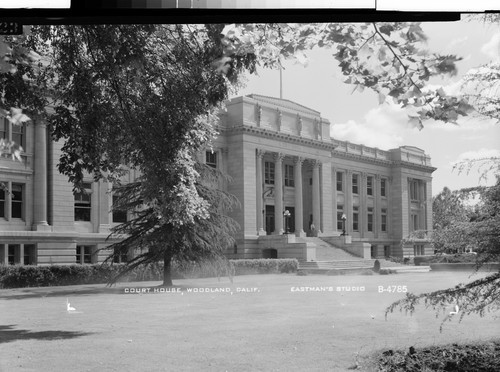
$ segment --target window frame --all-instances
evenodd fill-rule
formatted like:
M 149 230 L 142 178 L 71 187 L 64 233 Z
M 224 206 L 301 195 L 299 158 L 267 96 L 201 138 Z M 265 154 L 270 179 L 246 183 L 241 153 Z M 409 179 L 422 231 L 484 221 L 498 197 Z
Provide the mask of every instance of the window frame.
M 373 176 L 367 176 L 367 180 L 366 191 L 368 196 L 373 196 L 374 186 L 373 180 Z
M 26 123 L 16 124 L 11 123 L 6 117 L 0 117 L 0 120 L 3 121 L 3 126 L 0 126 L 0 137 L 7 141 L 14 142 L 19 146 L 25 151 L 26 145 L 26 130 L 27 128 Z M 20 141 L 15 141 L 14 138 L 20 136 Z M 19 131 L 15 130 L 14 127 L 19 128 Z
M 339 231 L 343 231 L 344 226 L 343 225 L 342 215 L 344 214 L 344 205 L 337 205 L 337 230 Z
M 352 174 L 352 194 L 357 195 L 359 195 L 359 174 Z
M 336 172 L 336 191 L 341 192 L 345 191 L 344 190 L 343 185 L 343 172 Z
M 81 244 L 76 246 L 76 264 L 90 264 L 94 263 L 94 246 L 90 245 L 87 245 Z
M 374 214 L 374 208 L 372 207 L 368 207 L 367 210 L 367 230 L 368 232 L 372 232 L 374 231 L 373 227 L 373 223 L 374 219 L 373 220 Z
M 382 208 L 381 211 L 381 232 L 387 232 L 387 219 L 388 213 L 387 215 L 387 210 L 386 208 Z
M 264 164 L 264 183 L 267 185 L 274 185 L 275 183 L 275 163 L 270 161 L 265 161 Z
M 212 151 L 208 150 L 206 151 L 205 160 L 205 164 L 214 169 L 218 169 L 218 160 L 217 151 Z
M 285 174 L 284 183 L 285 187 L 294 187 L 294 165 L 286 164 L 285 165 Z
M 359 207 L 357 206 L 353 206 L 352 217 L 352 225 L 353 231 L 359 232 Z
M 381 178 L 380 193 L 381 197 L 387 197 L 387 179 L 383 178 Z
M 74 192 L 74 222 L 92 222 L 92 182 L 83 182 L 83 191 Z M 85 217 L 83 218 L 77 217 L 81 212 L 85 212 Z M 88 219 L 85 218 L 88 213 Z M 84 200 L 88 197 L 88 201 Z

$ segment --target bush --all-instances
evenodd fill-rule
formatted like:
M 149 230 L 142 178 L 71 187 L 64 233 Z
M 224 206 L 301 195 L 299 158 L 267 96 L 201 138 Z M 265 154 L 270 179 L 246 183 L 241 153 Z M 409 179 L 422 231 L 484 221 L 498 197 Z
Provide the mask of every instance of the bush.
M 420 264 L 441 263 L 475 263 L 478 257 L 477 254 L 465 253 L 460 253 L 451 255 L 445 254 L 438 254 L 430 256 L 418 256 L 414 258 L 415 265 L 419 266 Z
M 382 268 L 379 270 L 379 274 L 382 275 L 397 274 L 397 272 L 398 271 L 387 268 Z
M 125 268 L 125 264 L 94 264 L 92 265 L 62 265 L 40 266 L 10 266 L 0 265 L 0 288 L 11 288 L 57 286 L 87 284 L 100 284 L 107 283 Z M 229 260 L 229 265 L 222 262 L 204 262 L 200 263 L 192 262 L 182 263 L 172 262 L 172 279 L 201 278 L 253 274 L 291 273 L 297 271 L 299 262 L 295 259 L 256 259 L 254 260 Z M 163 280 L 163 263 L 153 263 L 139 266 L 120 279 L 124 282 L 139 281 L 158 281 Z
M 298 261 L 295 259 L 244 259 L 240 260 L 229 260 L 233 264 L 235 275 L 258 274 L 267 274 L 286 273 L 297 272 L 298 266 Z
M 500 360 L 497 356 L 500 349 L 500 341 L 496 340 L 490 342 L 459 345 L 455 344 L 440 346 L 427 347 L 419 349 L 412 347 L 407 351 L 399 350 L 387 350 L 377 354 L 376 359 L 377 370 L 394 372 L 398 371 L 409 371 L 413 372 L 422 371 L 442 371 L 471 372 L 500 371 Z M 371 360 L 369 364 L 373 364 Z

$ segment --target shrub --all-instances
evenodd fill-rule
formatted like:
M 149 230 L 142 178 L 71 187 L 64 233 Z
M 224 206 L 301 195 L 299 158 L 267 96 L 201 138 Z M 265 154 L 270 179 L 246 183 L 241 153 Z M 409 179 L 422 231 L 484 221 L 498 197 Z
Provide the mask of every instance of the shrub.
M 107 283 L 125 268 L 125 264 L 94 264 L 92 265 L 62 265 L 40 266 L 12 266 L 0 265 L 0 288 L 10 288 L 33 287 Z M 299 262 L 295 259 L 256 259 L 254 260 L 229 260 L 229 266 L 223 262 L 204 262 L 200 263 L 192 262 L 182 263 L 172 262 L 172 279 L 216 277 L 251 274 L 291 273 L 297 271 Z M 127 273 L 120 281 L 126 282 L 135 281 L 158 281 L 163 279 L 163 263 L 153 263 L 152 264 L 142 265 Z
M 397 274 L 397 272 L 398 271 L 387 268 L 382 268 L 379 270 L 379 274 L 382 275 Z
M 245 259 L 241 260 L 229 260 L 234 265 L 234 269 L 235 275 L 256 274 L 288 273 L 292 272 L 296 272 L 298 268 L 298 261 L 295 259 Z

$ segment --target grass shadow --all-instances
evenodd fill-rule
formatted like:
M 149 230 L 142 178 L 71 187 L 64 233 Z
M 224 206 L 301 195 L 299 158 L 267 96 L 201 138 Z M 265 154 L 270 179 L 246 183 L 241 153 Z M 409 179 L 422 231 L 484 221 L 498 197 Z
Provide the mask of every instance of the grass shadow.
M 58 331 L 47 331 L 33 332 L 29 330 L 15 329 L 13 325 L 0 325 L 0 344 L 5 343 L 12 342 L 20 340 L 37 340 L 48 341 L 70 339 L 78 337 L 86 336 L 94 333 L 92 332 L 86 332 L 64 331 L 56 330 Z

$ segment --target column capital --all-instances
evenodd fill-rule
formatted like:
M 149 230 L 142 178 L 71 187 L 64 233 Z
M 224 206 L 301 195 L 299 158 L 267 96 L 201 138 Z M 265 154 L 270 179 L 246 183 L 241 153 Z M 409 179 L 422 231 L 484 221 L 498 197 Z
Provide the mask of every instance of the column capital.
M 319 168 L 322 164 L 320 160 L 316 159 L 312 159 L 311 161 L 310 159 L 311 164 L 313 167 L 314 168 Z
M 347 176 L 351 176 L 353 173 L 354 172 L 350 169 L 347 169 L 346 172 Z
M 280 164 L 283 160 L 285 156 L 283 153 L 279 152 L 280 153 L 275 153 L 273 154 L 273 158 L 276 162 L 280 162 Z
M 376 180 L 379 181 L 381 180 L 381 175 L 380 174 L 376 174 L 375 177 Z
M 265 151 L 261 149 L 256 149 L 256 156 L 261 159 L 262 159 L 265 153 Z
M 298 156 L 296 157 L 295 157 L 293 161 L 295 165 L 299 165 L 302 166 L 302 165 L 305 160 L 303 157 Z

